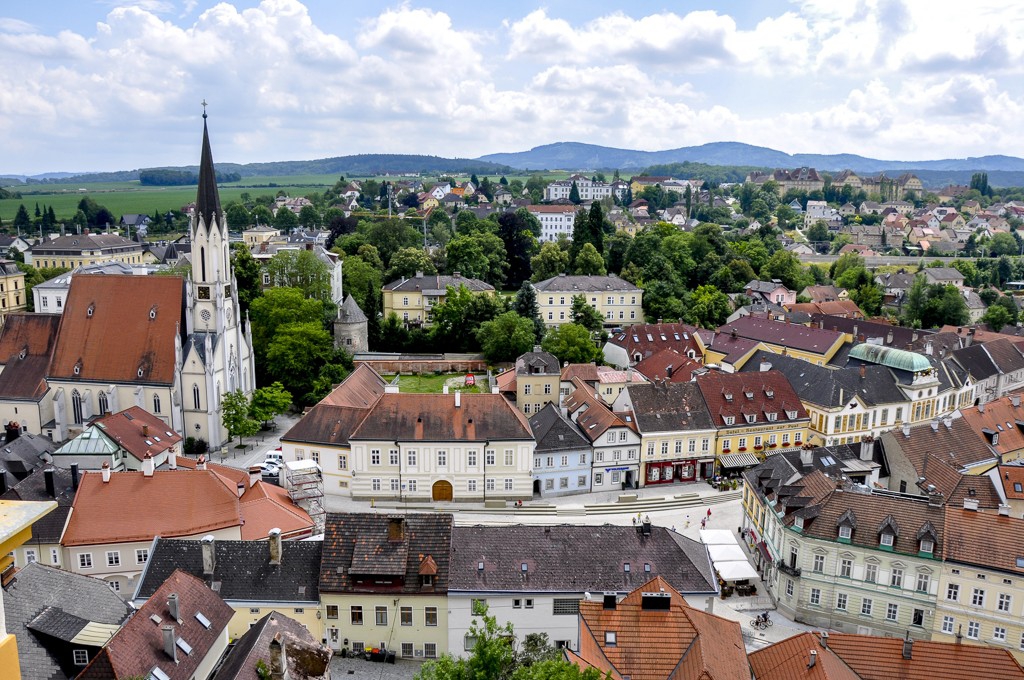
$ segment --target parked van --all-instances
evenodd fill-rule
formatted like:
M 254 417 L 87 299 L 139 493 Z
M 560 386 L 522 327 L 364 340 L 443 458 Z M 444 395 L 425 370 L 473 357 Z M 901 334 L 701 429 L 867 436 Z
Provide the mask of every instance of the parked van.
M 266 453 L 264 463 L 272 463 L 279 467 L 283 465 L 283 453 L 281 449 L 277 449 Z

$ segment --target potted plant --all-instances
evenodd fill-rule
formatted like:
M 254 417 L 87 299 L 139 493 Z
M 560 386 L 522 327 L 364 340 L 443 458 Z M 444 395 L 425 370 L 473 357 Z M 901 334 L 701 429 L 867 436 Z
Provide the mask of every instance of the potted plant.
M 760 451 L 764 449 L 763 445 L 762 445 L 758 444 L 760 445 L 755 445 L 754 448 L 756 451 Z
M 723 448 L 722 451 L 723 454 L 727 454 L 730 453 L 731 449 L 729 448 Z
M 743 452 L 744 452 L 748 449 L 746 448 L 748 447 L 742 446 L 738 448 L 738 451 Z

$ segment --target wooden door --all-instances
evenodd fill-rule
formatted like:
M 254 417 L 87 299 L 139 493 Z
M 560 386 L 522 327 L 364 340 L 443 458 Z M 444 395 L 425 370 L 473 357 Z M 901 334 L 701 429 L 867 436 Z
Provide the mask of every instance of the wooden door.
M 432 497 L 433 501 L 453 501 L 453 487 L 451 483 L 447 481 L 442 480 L 434 483 L 432 487 Z

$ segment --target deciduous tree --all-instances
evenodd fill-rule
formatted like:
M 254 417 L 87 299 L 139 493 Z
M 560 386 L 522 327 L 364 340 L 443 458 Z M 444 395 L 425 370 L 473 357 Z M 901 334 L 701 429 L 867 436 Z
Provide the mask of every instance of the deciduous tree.
M 250 402 L 243 392 L 239 390 L 224 395 L 221 403 L 222 423 L 229 433 L 229 437 L 238 437 L 241 445 L 241 438 L 252 436 L 259 432 L 260 423 L 250 416 Z
M 542 342 L 542 348 L 556 357 L 560 362 L 579 363 L 589 363 L 601 358 L 602 352 L 595 344 L 590 332 L 584 327 L 574 323 L 568 323 L 549 329 Z
M 477 339 L 485 356 L 489 362 L 495 362 L 512 361 L 520 355 L 531 350 L 535 343 L 534 326 L 530 319 L 524 318 L 513 311 L 508 311 L 489 321 L 482 323 L 476 332 Z
M 292 403 L 292 396 L 280 382 L 276 381 L 270 385 L 259 388 L 253 391 L 250 407 L 250 417 L 262 423 L 272 420 L 276 415 L 286 412 Z

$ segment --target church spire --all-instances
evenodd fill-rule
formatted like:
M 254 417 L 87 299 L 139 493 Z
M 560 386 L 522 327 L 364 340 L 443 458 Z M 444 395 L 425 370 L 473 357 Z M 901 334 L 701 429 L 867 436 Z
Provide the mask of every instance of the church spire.
M 207 116 L 205 110 L 206 104 L 204 99 L 203 105 L 204 109 L 203 117 L 204 123 L 202 149 L 200 161 L 196 210 L 197 219 L 203 219 L 208 230 L 214 229 L 219 223 L 219 217 L 221 209 L 206 120 Z

